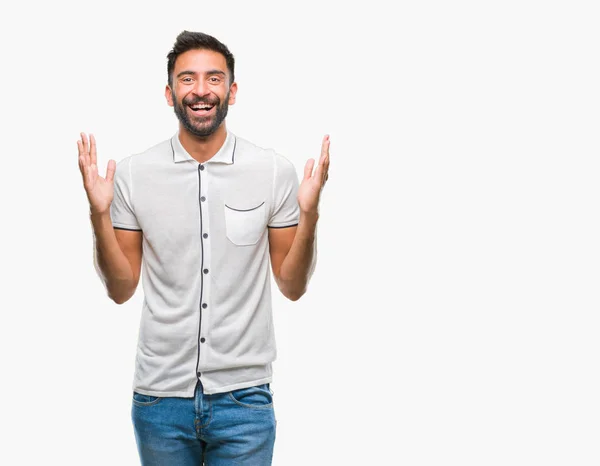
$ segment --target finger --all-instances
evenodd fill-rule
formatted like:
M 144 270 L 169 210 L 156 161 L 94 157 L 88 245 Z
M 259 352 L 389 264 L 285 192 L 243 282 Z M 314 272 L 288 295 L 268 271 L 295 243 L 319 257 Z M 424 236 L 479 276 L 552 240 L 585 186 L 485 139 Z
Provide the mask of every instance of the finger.
M 106 175 L 106 181 L 111 182 L 113 181 L 115 172 L 116 170 L 116 161 L 115 161 L 111 159 L 108 163 Z
M 326 158 L 326 153 L 322 151 L 319 162 L 315 171 L 314 177 L 322 183 L 324 175 L 324 165 Z
M 85 170 L 84 164 L 83 157 L 79 156 L 81 157 L 78 157 L 78 165 L 80 170 L 80 174 L 81 173 L 83 177 L 84 176 Z
M 319 160 L 319 164 L 322 164 L 328 154 L 329 142 L 329 135 L 325 135 L 322 142 L 321 150 L 321 154 Z
M 322 146 L 322 151 L 323 155 L 326 155 L 327 151 L 327 145 L 329 142 L 329 135 L 327 134 L 323 137 Z
M 327 134 L 326 155 L 324 162 L 324 178 L 323 185 L 328 178 L 328 173 L 330 162 L 330 150 L 329 152 L 330 146 L 330 138 Z
M 84 159 L 81 155 L 79 158 L 78 156 L 78 163 L 81 173 L 83 174 L 85 170 L 85 164 Z
M 78 151 L 78 155 L 79 159 L 80 160 L 84 162 L 86 161 L 85 159 L 85 155 L 82 142 L 83 141 L 79 140 L 77 142 Z
M 86 165 L 90 164 L 89 148 L 87 140 L 87 137 L 84 132 L 80 133 L 82 150 L 82 155 L 85 157 L 86 161 Z
M 86 162 L 84 166 L 84 186 L 86 187 L 91 186 L 92 178 L 93 180 L 92 174 L 93 170 L 91 165 L 90 164 Z
M 87 191 L 88 187 L 91 185 L 91 179 L 90 172 L 91 174 L 91 169 L 89 165 L 83 165 L 81 170 L 82 174 L 83 184 Z
M 85 166 L 85 171 L 84 175 L 86 184 L 84 182 L 85 187 L 93 186 L 94 182 L 98 176 L 98 168 L 96 164 L 90 162 L 90 158 L 89 154 L 84 158 L 86 159 Z
M 79 153 L 78 160 L 79 166 L 83 177 L 85 178 L 87 172 L 87 168 L 88 164 L 87 159 L 84 153 L 83 148 L 82 141 L 78 140 L 77 143 Z
M 90 134 L 90 149 L 91 163 L 97 165 L 96 143 L 94 135 Z
M 323 172 L 323 183 L 327 180 L 330 162 L 329 154 L 327 154 L 327 156 L 324 162 L 323 167 L 324 165 Z
M 324 178 L 324 165 L 328 159 L 329 155 L 329 135 L 325 135 L 322 142 L 321 153 L 319 160 L 319 164 L 315 173 L 315 174 L 322 182 Z
M 86 134 L 82 132 L 81 135 L 84 152 L 87 154 L 89 154 L 89 145 L 88 141 L 87 136 Z
M 304 179 L 309 179 L 312 175 L 313 167 L 314 169 L 315 160 L 311 158 L 311 159 L 308 160 L 305 166 L 304 173 Z
M 80 140 L 77 141 L 78 153 L 79 157 L 83 157 L 84 153 L 82 141 Z

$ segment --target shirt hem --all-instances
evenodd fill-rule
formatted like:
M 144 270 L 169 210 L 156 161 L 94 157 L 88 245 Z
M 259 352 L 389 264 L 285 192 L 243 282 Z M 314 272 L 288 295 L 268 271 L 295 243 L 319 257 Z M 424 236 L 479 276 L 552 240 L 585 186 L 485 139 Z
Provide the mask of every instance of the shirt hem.
M 296 226 L 298 225 L 298 222 L 291 224 L 276 225 L 276 224 L 267 225 L 268 228 L 286 228 Z
M 204 394 L 214 394 L 223 393 L 235 390 L 237 390 L 254 386 L 272 382 L 272 376 L 270 376 L 265 378 L 259 379 L 253 381 L 243 382 L 227 385 L 227 386 L 204 390 Z
M 128 225 L 116 222 L 112 222 L 113 228 L 129 230 L 136 231 L 141 231 L 141 227 L 137 226 Z
M 213 394 L 225 393 L 230 391 L 237 390 L 254 386 L 272 382 L 272 376 L 267 377 L 251 381 L 237 383 L 215 388 L 209 389 L 204 388 L 203 393 L 208 395 Z M 191 390 L 183 391 L 162 391 L 148 390 L 134 387 L 133 390 L 136 392 L 144 395 L 160 397 L 176 397 L 189 398 L 194 397 L 196 384 Z
M 167 397 L 173 397 L 190 398 L 194 396 L 194 390 L 190 393 L 186 391 L 163 391 L 165 392 L 158 391 L 133 388 L 134 391 L 141 394 L 151 396 L 162 397 L 160 398 Z

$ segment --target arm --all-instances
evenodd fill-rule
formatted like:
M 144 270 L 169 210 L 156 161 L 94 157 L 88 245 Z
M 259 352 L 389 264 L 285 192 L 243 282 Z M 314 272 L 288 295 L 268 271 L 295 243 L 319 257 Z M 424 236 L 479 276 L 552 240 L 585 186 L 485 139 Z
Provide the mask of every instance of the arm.
M 318 208 L 321 191 L 328 177 L 329 159 L 329 138 L 327 135 L 323 140 L 319 162 L 314 174 L 312 174 L 315 163 L 314 159 L 310 159 L 305 166 L 304 177 L 298 191 L 298 204 L 300 208 L 300 218 L 297 226 L 284 228 L 269 228 L 269 242 L 271 262 L 274 276 L 279 289 L 289 300 L 296 301 L 306 292 L 308 283 L 316 267 L 316 227 L 319 217 Z
M 115 160 L 109 160 L 105 179 L 98 174 L 96 147 L 95 137 L 91 136 L 89 142 L 85 134 L 81 132 L 81 138 L 78 142 L 79 164 L 84 186 L 90 205 L 90 219 L 92 224 L 94 236 L 94 263 L 96 270 L 104 285 L 110 298 L 118 304 L 126 302 L 134 293 L 139 280 L 142 257 L 142 230 L 135 231 L 115 230 L 112 223 L 110 212 L 114 194 L 114 181 L 116 166 Z
M 131 298 L 135 292 L 140 278 L 142 255 L 142 232 L 114 229 L 108 213 L 95 214 L 90 215 L 94 233 L 94 263 L 96 270 L 106 289 L 109 297 L 117 304 L 122 304 Z
M 269 228 L 269 244 L 271 261 L 274 277 L 279 289 L 289 299 L 296 302 L 306 291 L 308 283 L 315 269 L 316 263 L 316 226 L 319 214 L 309 215 L 301 213 L 300 220 L 298 226 L 283 228 Z

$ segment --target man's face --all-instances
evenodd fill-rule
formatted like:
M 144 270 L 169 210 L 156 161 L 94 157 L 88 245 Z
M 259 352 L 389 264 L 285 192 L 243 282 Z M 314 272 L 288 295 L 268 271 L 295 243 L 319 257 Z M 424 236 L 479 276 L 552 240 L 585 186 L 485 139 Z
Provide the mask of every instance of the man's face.
M 177 57 L 172 75 L 172 88 L 167 86 L 165 95 L 169 104 L 174 107 L 174 111 L 183 127 L 190 133 L 198 137 L 208 137 L 221 125 L 227 114 L 229 105 L 234 104 L 237 87 L 236 82 L 229 86 L 229 74 L 224 56 L 217 52 L 206 50 L 190 50 Z

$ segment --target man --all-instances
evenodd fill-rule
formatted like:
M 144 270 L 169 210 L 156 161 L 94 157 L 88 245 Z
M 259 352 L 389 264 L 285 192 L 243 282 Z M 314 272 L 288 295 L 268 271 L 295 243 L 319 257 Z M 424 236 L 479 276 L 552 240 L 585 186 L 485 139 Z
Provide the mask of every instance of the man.
M 178 37 L 168 57 L 168 83 L 164 92 L 179 121 L 179 130 L 173 137 L 139 154 L 128 156 L 118 163 L 109 160 L 105 179 L 98 175 L 95 137 L 82 134 L 78 143 L 80 168 L 90 207 L 90 215 L 95 237 L 95 264 L 109 297 L 120 305 L 133 296 L 142 272 L 144 296 L 133 386 L 132 419 L 141 462 L 145 465 L 271 465 L 276 423 L 270 386 L 276 353 L 271 307 L 269 262 L 279 290 L 294 302 L 304 294 L 315 265 L 315 234 L 320 194 L 328 176 L 329 158 L 329 136 L 323 138 L 320 159 L 307 161 L 300 185 L 293 164 L 273 150 L 263 149 L 228 131 L 225 123 L 228 107 L 236 102 L 237 85 L 234 79 L 234 57 L 225 45 L 207 34 L 184 31 Z

